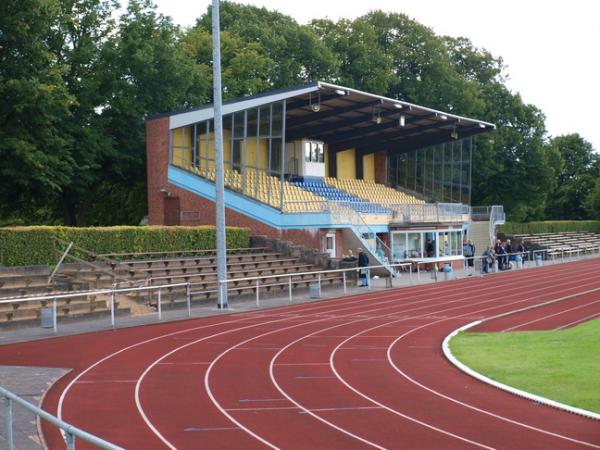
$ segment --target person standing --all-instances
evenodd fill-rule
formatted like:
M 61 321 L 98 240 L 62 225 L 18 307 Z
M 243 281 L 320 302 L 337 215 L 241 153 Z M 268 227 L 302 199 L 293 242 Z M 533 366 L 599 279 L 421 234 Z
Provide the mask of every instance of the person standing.
M 367 287 L 369 282 L 368 276 L 368 272 L 369 260 L 367 255 L 362 248 L 357 248 L 358 257 L 359 277 L 359 286 Z
M 481 256 L 483 256 L 482 261 L 482 273 L 486 273 L 485 274 L 489 273 L 489 268 L 493 263 L 494 257 L 493 259 L 492 249 L 489 245 Z
M 465 257 L 467 265 L 467 268 L 473 268 L 474 264 L 475 249 L 471 241 L 465 239 L 463 243 L 463 256 Z

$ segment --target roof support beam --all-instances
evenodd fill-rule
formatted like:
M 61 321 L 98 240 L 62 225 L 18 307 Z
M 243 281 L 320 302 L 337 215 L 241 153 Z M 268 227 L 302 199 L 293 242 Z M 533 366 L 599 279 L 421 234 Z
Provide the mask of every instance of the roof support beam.
M 328 118 L 355 111 L 372 106 L 379 103 L 379 100 L 375 102 L 353 103 L 349 106 L 341 107 L 333 107 L 329 110 L 325 111 L 313 112 L 300 117 L 289 117 L 288 122 L 288 129 L 311 122 Z M 323 104 L 323 100 L 321 98 L 321 104 Z
M 332 144 L 350 140 L 353 138 L 362 136 L 366 134 L 385 130 L 391 128 L 395 128 L 404 129 L 398 125 L 398 119 L 393 119 L 393 121 L 380 124 L 376 124 L 368 127 L 358 128 L 351 131 L 342 132 L 329 136 L 323 137 L 323 140 L 329 144 Z M 412 124 L 421 120 L 429 119 L 436 116 L 434 114 L 426 114 L 428 115 L 416 116 L 406 116 L 406 122 L 405 126 Z M 397 111 L 389 111 L 389 115 L 399 112 Z M 382 112 L 382 117 L 384 116 Z
M 439 132 L 428 136 L 424 136 L 414 139 L 403 137 L 374 145 L 370 145 L 359 149 L 366 153 L 372 153 L 383 150 L 389 150 L 391 154 L 404 153 L 413 150 L 443 143 L 449 142 L 451 139 L 446 129 Z M 483 130 L 477 125 L 460 130 L 457 130 L 458 134 L 458 139 L 462 139 L 468 137 L 478 134 Z
M 456 122 L 456 120 L 445 120 L 441 123 L 437 121 L 431 124 L 423 125 L 407 129 L 397 130 L 400 132 L 394 135 L 384 134 L 352 140 L 338 142 L 334 144 L 330 144 L 330 148 L 335 151 L 343 149 L 361 147 L 369 145 L 376 145 L 382 142 L 387 142 L 403 138 L 411 135 L 417 133 L 431 129 L 439 128 Z

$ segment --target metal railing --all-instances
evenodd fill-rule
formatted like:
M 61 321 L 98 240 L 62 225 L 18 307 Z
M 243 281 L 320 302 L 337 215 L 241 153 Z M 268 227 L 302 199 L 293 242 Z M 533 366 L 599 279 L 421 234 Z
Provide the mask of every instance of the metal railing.
M 0 299 L 0 305 L 11 304 L 15 308 L 15 304 L 38 301 L 43 305 L 52 304 L 53 320 L 52 328 L 56 334 L 58 330 L 56 311 L 60 300 L 81 297 L 107 295 L 109 299 L 110 323 L 114 329 L 116 325 L 117 299 L 119 295 L 142 292 L 157 293 L 157 317 L 159 321 L 163 319 L 163 293 L 178 288 L 185 291 L 185 304 L 187 308 L 187 317 L 191 317 L 192 295 L 212 293 L 216 293 L 219 286 L 226 284 L 228 291 L 255 290 L 256 304 L 260 303 L 260 290 L 269 290 L 275 287 L 288 288 L 289 301 L 293 300 L 294 284 L 303 283 L 310 285 L 311 282 L 317 286 L 320 294 L 322 281 L 328 281 L 336 274 L 341 274 L 344 295 L 347 293 L 347 274 L 360 270 L 356 267 L 315 271 L 286 273 L 211 281 L 216 285 L 216 289 L 192 291 L 193 286 L 207 284 L 202 282 L 186 282 L 125 288 L 118 288 L 116 284 L 111 288 L 64 293 L 6 299 Z M 373 269 L 394 267 L 395 275 L 399 276 L 404 272 L 409 272 L 408 285 L 420 284 L 428 266 L 433 281 L 471 276 L 482 271 L 485 265 L 483 261 L 487 256 L 464 257 L 460 255 L 443 259 L 402 261 L 383 265 L 372 265 L 366 268 L 368 280 Z M 498 255 L 512 262 L 517 261 L 516 269 L 573 261 L 585 258 L 600 256 L 600 247 L 584 249 L 546 249 Z M 450 277 L 442 276 L 435 269 L 440 264 L 448 264 L 452 270 Z M 492 262 L 488 266 L 489 271 L 498 271 Z M 395 277 L 389 277 L 389 287 L 393 287 Z M 251 280 L 252 284 L 239 285 L 239 283 Z M 469 266 L 469 259 L 474 262 L 473 267 Z M 518 264 L 517 257 L 521 258 L 522 264 Z M 277 279 L 283 279 L 283 281 L 269 282 Z
M 13 403 L 18 405 L 29 411 L 38 417 L 61 429 L 66 442 L 67 450 L 75 450 L 76 444 L 76 438 L 83 440 L 99 448 L 107 450 L 124 450 L 123 448 L 113 444 L 98 437 L 82 430 L 62 420 L 34 405 L 21 398 L 7 389 L 0 387 L 0 396 L 3 399 L 6 431 L 6 440 L 7 450 L 12 450 L 15 448 L 13 431 Z
M 293 302 L 293 284 L 299 282 L 315 281 L 318 288 L 319 298 L 321 293 L 322 282 L 328 279 L 323 277 L 329 274 L 341 274 L 342 278 L 343 292 L 347 294 L 347 273 L 358 271 L 362 269 L 366 271 L 366 279 L 370 280 L 370 270 L 378 268 L 387 268 L 391 266 L 395 268 L 410 267 L 412 263 L 395 263 L 387 265 L 372 265 L 364 268 L 356 267 L 337 269 L 330 269 L 318 271 L 302 272 L 274 275 L 247 277 L 222 280 L 219 280 L 219 285 L 225 287 L 228 291 L 239 289 L 236 287 L 230 288 L 227 286 L 231 283 L 237 284 L 248 281 L 250 282 L 255 281 L 254 285 L 256 298 L 256 306 L 260 306 L 260 288 L 270 289 L 276 286 L 287 286 L 289 302 Z M 261 280 L 275 279 L 276 278 L 287 278 L 289 281 L 282 283 L 260 283 Z M 412 272 L 409 271 L 410 280 L 412 285 Z M 390 276 L 390 287 L 394 286 Z M 369 280 L 366 287 L 372 287 Z M 293 277 L 303 277 L 294 281 Z M 310 279 L 304 278 L 305 276 L 314 277 Z

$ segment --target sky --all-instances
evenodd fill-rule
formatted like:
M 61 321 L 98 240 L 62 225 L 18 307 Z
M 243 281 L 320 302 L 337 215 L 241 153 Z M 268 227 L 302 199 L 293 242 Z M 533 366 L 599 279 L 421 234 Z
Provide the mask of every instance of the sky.
M 314 18 L 353 19 L 373 10 L 402 13 L 433 29 L 436 34 L 467 37 L 478 47 L 488 49 L 494 56 L 503 58 L 509 76 L 507 84 L 512 91 L 520 93 L 525 102 L 534 104 L 544 112 L 549 135 L 554 136 L 577 132 L 592 144 L 596 151 L 600 153 L 600 2 L 596 0 L 504 0 L 500 1 L 478 0 L 373 0 L 364 2 L 343 0 L 237 0 L 238 3 L 252 4 L 281 12 L 304 24 Z M 210 4 L 211 0 L 154 0 L 160 12 L 173 18 L 174 22 L 183 26 L 191 26 Z

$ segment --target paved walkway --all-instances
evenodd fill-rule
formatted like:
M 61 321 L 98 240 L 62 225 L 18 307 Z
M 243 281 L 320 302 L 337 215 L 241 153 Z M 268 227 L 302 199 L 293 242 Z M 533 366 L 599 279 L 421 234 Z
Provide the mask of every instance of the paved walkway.
M 64 369 L 32 367 L 6 366 L 0 366 L 0 385 L 33 404 L 39 405 L 45 392 L 61 377 L 70 370 Z M 43 448 L 39 438 L 36 419 L 34 415 L 18 405 L 13 405 L 13 436 L 14 450 L 38 450 Z M 6 441 L 5 416 L 4 403 L 0 409 L 0 448 L 8 448 Z

